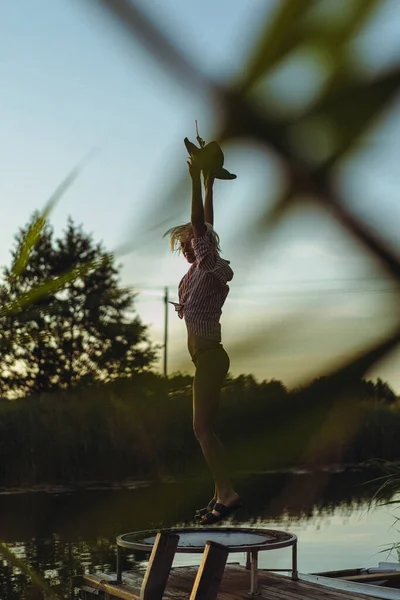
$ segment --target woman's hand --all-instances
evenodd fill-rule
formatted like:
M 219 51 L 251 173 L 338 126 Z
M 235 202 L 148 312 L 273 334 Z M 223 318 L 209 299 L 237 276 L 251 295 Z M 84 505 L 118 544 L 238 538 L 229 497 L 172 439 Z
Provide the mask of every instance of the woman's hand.
M 200 178 L 201 168 L 197 157 L 195 156 L 191 156 L 187 162 L 189 170 L 189 173 L 192 179 L 196 179 Z

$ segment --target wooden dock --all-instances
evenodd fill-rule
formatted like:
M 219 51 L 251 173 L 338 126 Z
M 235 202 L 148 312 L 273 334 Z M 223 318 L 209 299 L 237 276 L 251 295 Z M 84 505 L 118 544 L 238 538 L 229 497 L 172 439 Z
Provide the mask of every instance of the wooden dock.
M 145 572 L 137 570 L 125 571 L 118 570 L 116 574 L 87 574 L 74 577 L 72 581 L 73 587 L 79 589 L 79 597 L 83 600 L 103 599 L 108 600 L 248 600 L 252 595 L 265 600 L 372 600 L 375 596 L 328 588 L 317 583 L 298 580 L 297 571 L 292 571 L 292 577 L 284 576 L 265 570 L 257 570 L 257 559 L 245 567 L 236 563 L 226 564 L 230 548 L 211 540 L 206 542 L 200 566 L 180 567 L 171 568 L 180 536 L 170 532 L 159 532 L 156 537 L 151 555 Z
M 373 596 L 329 589 L 318 584 L 299 581 L 293 581 L 290 577 L 267 572 L 259 571 L 258 575 L 259 583 L 259 594 L 254 599 L 267 600 L 373 600 Z M 91 598 L 107 598 L 107 593 L 110 600 L 140 600 L 141 596 L 140 590 L 144 574 L 131 571 L 123 571 L 123 584 L 116 585 L 106 582 L 115 579 L 115 575 L 90 575 L 78 576 L 74 578 L 74 586 L 83 590 L 87 589 L 87 595 L 81 595 L 85 600 Z M 249 572 L 245 567 L 227 564 L 223 575 L 217 596 L 217 600 L 249 600 Z M 163 600 L 190 600 L 198 567 L 176 567 L 171 570 L 163 596 Z M 90 590 L 96 591 L 96 595 L 91 595 Z

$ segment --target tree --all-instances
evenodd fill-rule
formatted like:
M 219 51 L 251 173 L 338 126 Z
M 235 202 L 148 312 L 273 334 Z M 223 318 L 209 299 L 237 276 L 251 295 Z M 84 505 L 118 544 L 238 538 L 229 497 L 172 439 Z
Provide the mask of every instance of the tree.
M 389 385 L 385 382 L 383 382 L 381 378 L 377 378 L 377 380 L 374 386 L 375 397 L 381 402 L 388 405 L 396 403 L 398 398 L 394 392 Z
M 12 267 L 4 269 L 4 281 L 0 288 L 0 298 L 2 307 L 0 343 L 0 369 L 3 386 L 1 394 L 22 395 L 59 388 L 63 389 L 96 381 L 108 381 L 129 376 L 150 366 L 156 358 L 156 348 L 148 341 L 147 328 L 134 313 L 134 301 L 136 294 L 120 287 L 115 259 L 70 219 L 62 236 L 56 240 L 51 226 L 44 225 L 36 243 L 32 248 L 23 269 L 18 273 L 15 266 L 24 250 L 24 244 L 38 218 L 35 214 L 30 223 L 16 235 L 16 247 L 12 252 Z M 41 285 L 43 291 L 37 293 Z

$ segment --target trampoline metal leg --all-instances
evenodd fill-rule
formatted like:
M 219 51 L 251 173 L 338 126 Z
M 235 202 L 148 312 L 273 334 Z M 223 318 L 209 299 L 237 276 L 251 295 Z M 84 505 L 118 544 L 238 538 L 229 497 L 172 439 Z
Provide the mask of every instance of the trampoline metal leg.
M 250 585 L 250 595 L 259 595 L 260 593 L 258 589 L 258 551 L 251 551 L 251 562 Z
M 246 569 L 249 570 L 250 570 L 251 566 L 251 556 L 250 552 L 247 552 L 246 557 Z
M 292 547 L 292 580 L 298 580 L 297 560 L 297 540 L 296 540 Z
M 117 552 L 116 571 L 116 577 L 117 583 L 122 583 L 122 549 L 118 544 L 117 548 Z

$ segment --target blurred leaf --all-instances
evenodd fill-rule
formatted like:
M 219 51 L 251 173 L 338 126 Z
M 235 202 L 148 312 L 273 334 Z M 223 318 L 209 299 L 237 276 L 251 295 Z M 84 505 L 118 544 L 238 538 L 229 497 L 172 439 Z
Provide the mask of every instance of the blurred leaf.
M 375 9 L 382 4 L 381 0 L 353 0 L 353 2 L 349 2 L 349 7 L 352 3 L 352 10 L 348 16 L 344 19 L 340 20 L 338 24 L 329 22 L 323 23 L 318 21 L 310 25 L 306 23 L 303 27 L 304 34 L 304 38 L 307 42 L 311 41 L 315 45 L 319 47 L 324 47 L 331 50 L 332 58 L 336 61 L 340 55 L 342 58 L 344 50 L 349 50 L 347 43 L 352 41 L 357 33 L 365 24 Z
M 393 98 L 400 85 L 400 71 L 394 71 L 373 82 L 352 82 L 338 90 L 334 90 L 324 98 L 318 101 L 308 115 L 314 118 L 322 115 L 327 121 L 331 115 L 332 129 L 336 128 L 342 135 L 342 141 L 338 151 L 328 160 L 316 169 L 312 169 L 295 151 L 288 142 L 287 125 L 261 113 L 254 103 L 237 93 L 221 93 L 225 119 L 220 136 L 221 140 L 243 137 L 251 137 L 255 140 L 273 148 L 281 157 L 290 183 L 274 210 L 270 222 L 275 222 L 284 215 L 296 193 L 315 198 L 335 212 L 335 216 L 353 236 L 364 244 L 370 253 L 378 257 L 388 270 L 398 278 L 400 277 L 400 262 L 381 237 L 360 221 L 354 218 L 345 207 L 343 202 L 336 197 L 330 181 L 330 169 L 334 160 L 352 144 L 354 140 L 381 111 L 386 103 Z M 353 119 L 346 131 L 344 124 Z M 269 218 L 266 214 L 265 222 L 268 226 Z M 289 185 L 294 190 L 292 195 Z
M 380 261 L 382 266 L 393 276 L 399 281 L 400 279 L 400 263 L 397 256 L 390 247 L 374 229 L 355 217 L 348 211 L 343 202 L 336 197 L 331 187 L 329 180 L 329 164 L 326 171 L 323 167 L 317 171 L 310 174 L 310 181 L 314 181 L 316 185 L 316 189 L 315 196 L 319 191 L 318 201 L 324 202 L 327 209 L 334 213 L 336 218 L 353 237 L 365 247 L 373 258 Z
M 101 260 L 96 259 L 72 268 L 68 271 L 61 275 L 50 279 L 39 285 L 33 288 L 28 292 L 11 303 L 4 305 L 0 311 L 0 317 L 12 314 L 16 314 L 40 299 L 44 296 L 53 294 L 61 290 L 67 285 L 80 277 L 84 277 L 90 270 L 99 268 L 104 261 L 108 260 L 108 256 L 105 255 Z
M 39 239 L 48 216 L 57 203 L 75 181 L 81 171 L 82 164 L 71 170 L 71 171 L 60 184 L 56 189 L 47 202 L 42 212 L 32 224 L 29 229 L 22 245 L 20 253 L 17 257 L 12 271 L 15 276 L 18 276 L 25 268 L 29 259 L 30 254 L 36 245 Z
M 254 56 L 247 68 L 243 83 L 241 85 L 241 91 L 245 92 L 269 71 L 304 39 L 304 35 L 299 26 L 299 19 L 315 4 L 315 0 L 287 0 L 280 3 L 279 7 L 272 21 L 266 19 L 266 26 L 264 30 L 261 34 L 260 39 L 254 53 Z
M 391 335 L 367 348 L 362 352 L 358 354 L 355 358 L 351 359 L 341 366 L 330 373 L 329 376 L 334 378 L 339 388 L 345 383 L 355 379 L 364 377 L 365 373 L 376 363 L 381 360 L 389 353 L 397 347 L 400 342 L 400 329 L 396 329 Z
M 312 25 L 309 29 L 305 26 L 305 41 L 310 44 L 321 54 L 322 51 L 324 58 L 327 54 L 331 62 L 331 71 L 328 75 L 327 82 L 325 86 L 325 94 L 339 87 L 347 81 L 351 80 L 354 74 L 354 68 L 353 63 L 349 58 L 349 53 L 351 50 L 351 42 L 376 8 L 381 4 L 381 0 L 359 0 L 353 3 L 353 10 L 347 18 L 342 20 L 338 26 L 330 23 Z
M 336 39 L 338 43 L 345 43 L 356 35 L 358 30 L 362 27 L 369 18 L 374 10 L 379 6 L 382 5 L 382 0 L 355 0 L 349 2 L 349 6 L 352 5 L 349 16 L 347 15 L 346 19 L 342 19 L 336 27 L 329 22 L 328 27 L 325 33 L 329 36 L 331 32 Z M 322 28 L 318 27 L 319 31 Z
M 352 81 L 343 85 L 338 89 L 334 89 L 319 100 L 306 115 L 306 119 L 318 117 L 326 118 L 330 123 L 336 135 L 337 144 L 335 152 L 328 160 L 326 164 L 331 166 L 351 147 L 361 134 L 365 133 L 369 125 L 380 116 L 387 106 L 395 97 L 400 87 L 400 69 L 396 69 L 373 81 Z
M 28 262 L 31 253 L 38 241 L 46 221 L 46 219 L 43 215 L 39 215 L 35 221 L 32 224 L 28 231 L 23 244 L 21 247 L 21 251 L 12 269 L 12 273 L 17 276 L 24 270 Z
M 42 578 L 42 577 L 33 570 L 29 566 L 26 562 L 18 558 L 8 547 L 4 542 L 0 542 L 0 553 L 3 557 L 6 560 L 16 568 L 21 570 L 28 578 L 30 578 L 35 587 L 43 591 L 44 598 L 52 600 L 58 600 L 59 596 L 52 590 Z

